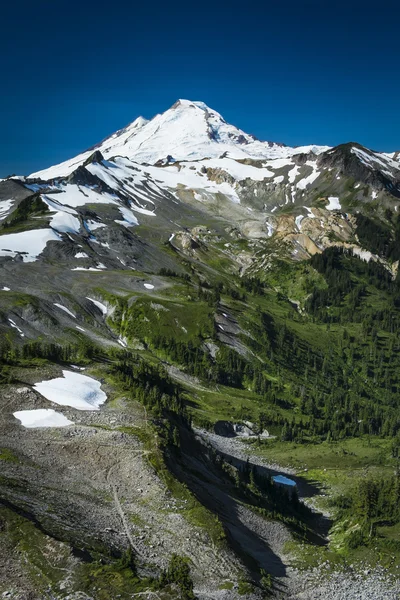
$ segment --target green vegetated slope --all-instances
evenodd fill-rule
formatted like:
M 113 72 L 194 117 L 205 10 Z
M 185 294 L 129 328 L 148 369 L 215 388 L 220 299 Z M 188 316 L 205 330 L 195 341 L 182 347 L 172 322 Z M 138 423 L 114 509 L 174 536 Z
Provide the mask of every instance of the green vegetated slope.
M 399 284 L 385 266 L 375 262 L 365 262 L 341 249 L 331 248 L 303 263 L 277 260 L 270 270 L 256 277 L 208 277 L 205 265 L 190 265 L 188 282 L 175 284 L 181 302 L 158 299 L 156 306 L 147 298 L 122 307 L 113 314 L 112 325 L 129 339 L 140 339 L 151 356 L 173 365 L 189 376 L 181 381 L 190 416 L 195 424 L 211 428 L 217 420 L 254 421 L 261 432 L 265 427 L 277 439 L 258 441 L 253 450 L 271 460 L 302 470 L 304 475 L 327 486 L 330 499 L 325 501 L 337 521 L 332 534 L 332 546 L 339 554 L 375 558 L 379 547 L 383 562 L 399 552 L 397 536 L 399 516 L 395 508 L 398 495 L 397 459 L 400 445 L 399 372 Z M 367 499 L 356 503 L 362 492 Z M 217 348 L 211 357 L 210 343 Z M 384 490 L 384 502 L 378 490 Z M 217 259 L 212 257 L 213 268 Z

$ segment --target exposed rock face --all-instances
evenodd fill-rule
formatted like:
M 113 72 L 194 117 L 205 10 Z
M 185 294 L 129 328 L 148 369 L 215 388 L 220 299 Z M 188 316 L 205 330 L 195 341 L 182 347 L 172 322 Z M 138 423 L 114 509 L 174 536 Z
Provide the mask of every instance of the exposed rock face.
M 399 171 L 391 171 L 389 166 L 385 166 L 379 157 L 369 150 L 354 142 L 349 143 L 340 145 L 331 150 L 321 154 L 318 159 L 318 166 L 324 168 L 333 168 L 338 169 L 340 173 L 378 189 L 389 189 L 391 194 L 400 198 L 400 175 Z
M 12 179 L 6 179 L 0 182 L 0 202 L 6 200 L 13 199 L 16 201 L 20 201 L 33 195 L 31 190 L 27 189 L 20 180 Z
M 99 182 L 98 178 L 92 174 L 83 166 L 79 166 L 76 170 L 71 173 L 71 175 L 67 177 L 67 182 L 72 184 L 83 185 L 96 186 L 107 187 L 101 182 Z
M 83 164 L 83 166 L 86 166 L 93 163 L 99 163 L 103 161 L 104 159 L 103 155 L 102 154 L 99 150 L 96 150 L 93 154 L 88 157 Z
M 214 431 L 217 435 L 225 437 L 233 437 L 235 436 L 235 432 L 234 427 L 232 423 L 228 421 L 219 421 L 215 423 L 214 427 Z
M 206 168 L 207 177 L 210 181 L 214 181 L 218 184 L 226 182 L 234 185 L 236 182 L 236 180 L 224 170 L 216 168 Z

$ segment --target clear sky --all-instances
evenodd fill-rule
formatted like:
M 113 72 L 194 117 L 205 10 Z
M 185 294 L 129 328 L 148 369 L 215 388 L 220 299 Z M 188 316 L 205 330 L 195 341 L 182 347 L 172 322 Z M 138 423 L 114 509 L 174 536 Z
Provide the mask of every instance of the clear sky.
M 175 0 L 130 1 L 72 0 L 13 0 L 2 5 L 0 16 L 0 177 L 10 173 L 27 174 L 75 155 L 141 115 L 148 118 L 167 109 L 179 98 L 201 100 L 222 114 L 227 121 L 262 139 L 297 145 L 313 143 L 334 145 L 348 141 L 357 141 L 376 150 L 400 150 L 400 49 L 399 28 L 400 8 L 397 0 L 330 0 L 258 0 L 205 1 Z

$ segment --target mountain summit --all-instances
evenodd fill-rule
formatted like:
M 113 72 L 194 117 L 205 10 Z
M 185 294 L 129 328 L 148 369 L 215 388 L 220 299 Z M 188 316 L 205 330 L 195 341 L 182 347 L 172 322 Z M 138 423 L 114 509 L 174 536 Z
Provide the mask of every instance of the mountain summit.
M 71 160 L 66 161 L 52 168 L 34 173 L 30 176 L 45 178 L 68 175 L 78 164 L 83 163 L 94 149 L 99 149 L 106 159 L 119 155 L 142 164 L 154 164 L 169 157 L 175 161 L 187 161 L 225 157 L 236 159 L 252 158 L 256 160 L 282 158 L 301 153 L 313 151 L 317 155 L 329 147 L 311 146 L 292 148 L 272 142 L 263 142 L 232 125 L 228 124 L 220 114 L 202 102 L 179 99 L 170 109 L 154 117 L 149 121 L 140 116 L 124 128 L 113 134 L 92 148 Z

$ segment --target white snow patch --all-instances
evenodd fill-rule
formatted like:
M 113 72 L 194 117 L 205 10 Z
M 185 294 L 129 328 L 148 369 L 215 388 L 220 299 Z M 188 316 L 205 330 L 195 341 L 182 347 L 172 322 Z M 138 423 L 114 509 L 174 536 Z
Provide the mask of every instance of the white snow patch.
M 11 200 L 4 200 L 0 202 L 0 220 L 1 220 L 5 219 L 8 215 L 11 208 L 13 204 L 14 200 L 10 199 Z
M 91 220 L 86 220 L 85 223 L 86 228 L 91 232 L 96 231 L 94 230 L 107 226 L 103 223 Z
M 10 291 L 10 288 L 5 286 L 2 288 L 2 291 Z
M 105 192 L 101 193 L 90 187 L 86 186 L 79 186 L 75 184 L 67 184 L 59 187 L 59 192 L 55 194 L 48 194 L 47 197 L 54 201 L 59 202 L 60 204 L 72 207 L 84 206 L 86 204 L 93 204 L 97 203 L 102 204 L 118 204 L 117 197 Z
M 290 183 L 294 183 L 294 182 L 296 178 L 299 173 L 299 167 L 300 166 L 296 165 L 288 172 L 289 182 Z
M 118 343 L 123 347 L 126 348 L 128 344 L 127 345 L 127 341 L 125 337 L 120 336 L 118 339 Z
M 276 176 L 273 180 L 273 182 L 278 184 L 283 182 L 284 180 L 284 176 L 282 175 L 278 175 L 280 176 Z
M 331 211 L 334 210 L 341 210 L 341 206 L 338 197 L 328 197 L 328 202 L 329 200 L 328 206 L 327 204 L 326 209 Z
M 316 218 L 314 214 L 310 208 L 306 206 L 303 206 L 304 209 L 307 210 L 308 214 L 308 218 Z
M 295 223 L 300 232 L 301 230 L 301 222 L 304 218 L 304 215 L 298 215 L 295 219 Z
M 89 258 L 89 256 L 84 252 L 79 252 L 73 257 L 77 259 L 84 258 Z
M 92 267 L 87 268 L 81 267 L 74 267 L 76 268 L 72 268 L 71 271 L 88 271 L 101 272 L 101 269 Z
M 85 298 L 89 300 L 99 308 L 103 314 L 104 315 L 108 314 L 107 313 L 107 307 L 102 303 L 96 300 L 89 297 L 87 297 Z
M 79 326 L 76 326 L 76 330 L 77 329 L 83 332 L 86 332 L 86 330 Z
M 69 309 L 62 305 L 58 303 L 54 303 L 55 306 L 64 311 L 72 317 L 76 319 L 76 317 Z
M 145 288 L 151 290 L 149 289 L 154 289 L 154 285 L 146 283 L 144 283 L 144 286 Z
M 79 410 L 98 410 L 100 405 L 104 403 L 107 398 L 106 394 L 102 391 L 100 382 L 90 377 L 63 369 L 63 377 L 37 383 L 32 387 L 47 399 L 57 404 L 65 406 L 70 406 Z
M 63 414 L 51 409 L 35 409 L 33 410 L 27 410 L 17 411 L 13 413 L 14 417 L 20 421 L 22 426 L 26 428 L 62 427 L 68 426 L 74 424 L 73 422 L 66 418 Z
M 272 225 L 267 221 L 266 223 L 267 229 L 267 233 L 268 237 L 271 237 L 273 233 L 274 229 Z
M 25 337 L 25 336 L 23 332 L 16 324 L 13 320 L 9 318 L 8 320 L 12 328 L 15 328 L 20 333 L 21 337 Z
M 62 211 L 60 211 L 55 213 L 51 220 L 50 224 L 53 228 L 59 232 L 64 233 L 79 233 L 80 228 L 80 224 L 79 220 L 74 215 Z
M 137 219 L 131 210 L 125 207 L 120 206 L 119 209 L 123 217 L 123 220 L 116 220 L 115 222 L 126 227 L 130 227 L 135 225 L 139 225 L 139 223 Z
M 56 232 L 51 229 L 38 229 L 14 234 L 8 234 L 0 236 L 0 256 L 9 256 L 14 257 L 18 254 L 22 254 L 24 262 L 34 262 L 42 252 L 49 241 L 60 241 L 61 237 Z
M 296 187 L 298 189 L 304 190 L 305 188 L 316 180 L 320 174 L 315 163 L 311 163 L 307 162 L 306 164 L 309 166 L 312 166 L 313 170 L 311 174 L 297 182 Z
M 354 247 L 353 249 L 352 247 L 353 254 L 357 256 L 362 260 L 366 262 L 369 262 L 372 258 L 372 253 L 366 250 L 364 250 L 360 248 Z

